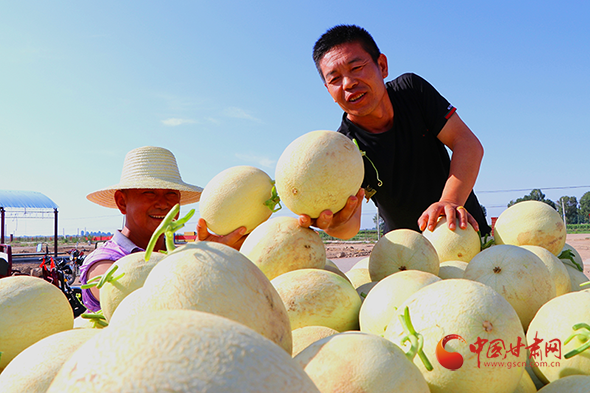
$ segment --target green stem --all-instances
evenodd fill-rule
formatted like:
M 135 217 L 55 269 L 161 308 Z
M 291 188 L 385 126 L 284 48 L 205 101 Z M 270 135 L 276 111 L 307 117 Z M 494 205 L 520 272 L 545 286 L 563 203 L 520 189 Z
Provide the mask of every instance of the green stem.
M 108 326 L 106 319 L 103 314 L 102 310 L 92 313 L 85 313 L 81 314 L 82 319 L 87 319 L 91 321 L 94 325 L 94 327 L 101 326 L 99 327 L 104 327 Z
M 433 367 L 423 350 L 424 339 L 422 335 L 415 330 L 410 319 L 409 309 L 406 305 L 403 315 L 398 315 L 402 326 L 406 334 L 402 338 L 402 345 L 409 341 L 410 343 L 410 348 L 406 354 L 406 355 L 412 362 L 417 353 L 428 372 L 429 371 L 433 371 Z
M 579 263 L 575 261 L 575 254 L 570 250 L 569 249 L 562 251 L 562 253 L 557 257 L 560 259 L 567 259 L 571 261 L 579 271 L 583 272 L 583 267 Z
M 478 231 L 478 234 L 480 238 L 481 244 L 481 249 L 482 251 L 490 247 L 494 244 L 494 239 L 488 234 L 487 234 L 484 236 L 481 235 L 481 231 Z M 488 238 L 489 236 L 489 240 Z
M 575 336 L 584 344 L 577 348 L 565 354 L 563 358 L 568 359 L 581 353 L 590 348 L 590 325 L 586 323 L 578 323 L 573 326 L 574 333 L 573 333 L 565 340 L 564 345 L 568 344 Z
M 353 142 L 359 150 L 361 154 L 361 156 L 368 158 L 367 159 L 373 167 L 375 171 L 377 180 L 378 181 L 378 185 L 380 188 L 383 184 L 382 180 L 379 178 L 379 174 L 377 169 L 373 162 L 372 161 L 368 156 L 365 151 L 362 151 L 356 139 L 352 139 Z
M 271 192 L 271 198 L 264 202 L 265 206 L 266 206 L 274 213 L 280 210 L 282 207 L 280 204 L 280 198 L 276 190 L 275 181 L 271 181 L 273 186 Z M 280 207 L 276 208 L 277 204 Z
M 174 240 L 174 234 L 178 229 L 182 228 L 187 221 L 194 215 L 195 210 L 191 209 L 187 215 L 178 220 L 173 219 L 180 212 L 180 205 L 176 204 L 168 213 L 152 235 L 145 252 L 145 260 L 149 261 L 154 248 L 160 236 L 164 234 L 166 239 L 166 248 L 169 253 L 175 249 Z

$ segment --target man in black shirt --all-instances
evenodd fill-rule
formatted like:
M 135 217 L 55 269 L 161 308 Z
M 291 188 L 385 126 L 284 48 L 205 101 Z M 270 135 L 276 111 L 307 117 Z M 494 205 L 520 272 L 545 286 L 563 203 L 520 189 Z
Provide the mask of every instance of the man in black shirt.
M 315 221 L 304 215 L 299 218 L 301 226 L 315 226 L 338 238 L 346 239 L 355 235 L 360 227 L 361 199 L 366 195 L 372 198 L 385 222 L 387 231 L 399 228 L 408 228 L 416 230 L 434 229 L 439 216 L 447 216 L 450 229 L 455 229 L 456 217 L 462 229 L 469 223 L 483 234 L 491 232 L 480 205 L 472 190 L 476 180 L 484 151 L 478 139 L 459 117 L 454 108 L 427 82 L 415 74 L 405 74 L 387 83 L 383 81 L 388 75 L 387 58 L 381 53 L 369 33 L 360 27 L 341 25 L 328 30 L 314 45 L 314 62 L 333 100 L 344 110 L 342 123 L 338 131 L 357 141 L 360 149 L 365 152 L 365 176 L 363 187 L 356 196 L 351 196 L 346 206 L 339 212 L 324 211 Z M 454 153 L 450 159 L 446 147 Z

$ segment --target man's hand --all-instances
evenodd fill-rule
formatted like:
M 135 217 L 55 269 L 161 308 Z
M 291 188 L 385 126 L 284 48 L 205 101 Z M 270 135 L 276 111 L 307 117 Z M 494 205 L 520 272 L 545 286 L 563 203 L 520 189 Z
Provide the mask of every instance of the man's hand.
M 241 227 L 226 235 L 222 236 L 211 234 L 208 230 L 206 222 L 203 218 L 199 218 L 197 225 L 197 239 L 200 241 L 209 241 L 221 243 L 229 246 L 239 251 L 241 247 L 247 236 L 245 235 L 246 227 Z
M 350 196 L 347 201 L 346 205 L 339 212 L 334 213 L 329 210 L 322 211 L 317 219 L 312 219 L 307 215 L 300 215 L 298 219 L 300 226 L 305 227 L 313 226 L 323 230 L 329 235 L 344 240 L 349 239 L 356 235 L 360 228 L 360 224 L 362 208 L 362 201 L 365 194 L 365 190 L 361 188 L 355 196 Z
M 418 220 L 418 225 L 421 231 L 423 231 L 428 228 L 428 230 L 433 231 L 437 224 L 439 217 L 443 215 L 446 216 L 449 229 L 455 230 L 456 226 L 456 219 L 459 218 L 459 225 L 461 229 L 467 228 L 467 223 L 471 224 L 475 231 L 479 231 L 479 226 L 477 222 L 469 212 L 464 207 L 452 202 L 440 201 L 429 206 L 427 210 L 423 212 L 421 216 Z

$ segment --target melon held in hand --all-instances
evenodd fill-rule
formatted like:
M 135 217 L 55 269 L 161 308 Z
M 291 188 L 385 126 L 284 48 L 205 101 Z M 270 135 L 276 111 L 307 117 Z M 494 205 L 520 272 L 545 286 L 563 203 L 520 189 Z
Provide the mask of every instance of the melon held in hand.
M 334 214 L 344 208 L 349 197 L 357 194 L 364 178 L 364 166 L 361 153 L 357 146 L 347 137 L 339 133 L 332 131 L 319 130 L 305 134 L 291 142 L 283 152 L 278 161 L 275 173 L 276 189 L 281 200 L 289 210 L 299 215 L 305 214 L 314 219 L 318 217 L 323 210 L 331 210 Z
M 201 216 L 207 223 L 209 229 L 219 235 L 226 235 L 242 226 L 246 227 L 246 233 L 250 233 L 255 228 L 270 217 L 279 201 L 276 195 L 273 195 L 274 183 L 267 173 L 257 168 L 250 166 L 235 166 L 222 171 L 210 180 L 205 187 L 200 198 L 199 208 Z

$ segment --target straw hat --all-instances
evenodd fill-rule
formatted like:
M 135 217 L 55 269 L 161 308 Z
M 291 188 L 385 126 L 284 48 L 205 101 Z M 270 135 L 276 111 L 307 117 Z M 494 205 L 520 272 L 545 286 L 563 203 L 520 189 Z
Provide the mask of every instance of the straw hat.
M 100 190 L 87 195 L 87 199 L 104 207 L 117 208 L 114 198 L 115 191 L 125 189 L 171 189 L 180 191 L 180 204 L 183 205 L 198 202 L 203 188 L 184 183 L 181 178 L 175 157 L 169 150 L 159 147 L 146 146 L 132 150 L 126 155 L 120 180 L 118 184 Z

